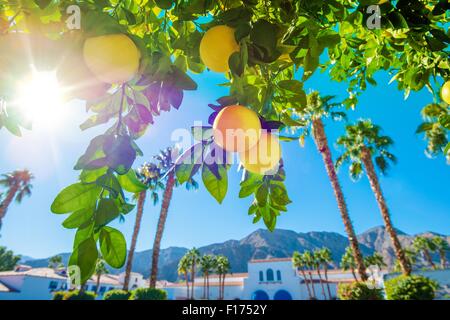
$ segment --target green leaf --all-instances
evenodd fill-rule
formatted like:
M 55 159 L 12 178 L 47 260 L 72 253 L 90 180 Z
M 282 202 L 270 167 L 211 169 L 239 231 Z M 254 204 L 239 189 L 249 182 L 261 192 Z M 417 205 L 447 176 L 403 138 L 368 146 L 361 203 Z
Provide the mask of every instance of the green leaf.
M 80 276 L 81 284 L 84 284 L 93 275 L 98 257 L 98 253 L 96 243 L 94 237 L 90 237 L 79 244 L 74 250 L 69 260 L 69 266 L 78 266 L 80 269 Z
M 114 200 L 115 199 L 101 199 L 95 213 L 95 222 L 96 226 L 102 226 L 106 225 L 117 218 L 119 215 L 119 210 Z
M 34 2 L 38 5 L 41 10 L 43 10 L 49 6 L 52 1 L 53 0 L 34 0 Z
M 86 208 L 74 212 L 62 223 L 63 227 L 69 229 L 75 229 L 80 227 L 86 223 L 92 218 L 94 213 L 94 209 L 90 208 Z
M 206 188 L 213 197 L 220 203 L 222 203 L 225 197 L 228 190 L 228 181 L 227 170 L 222 166 L 218 166 L 218 169 L 221 179 L 217 179 L 216 175 L 208 168 L 205 164 L 202 171 L 202 179 Z
M 51 211 L 56 214 L 63 214 L 73 212 L 82 209 L 95 206 L 95 204 L 102 188 L 94 184 L 76 183 L 62 190 L 57 196 L 51 206 Z
M 121 268 L 124 264 L 126 259 L 127 251 L 126 242 L 124 237 L 122 233 L 114 228 L 108 227 L 104 227 L 100 232 L 100 248 L 102 255 L 105 260 L 111 267 L 116 268 Z
M 135 171 L 131 169 L 131 171 L 130 169 L 126 175 L 124 175 L 118 176 L 118 179 L 122 188 L 128 192 L 133 193 L 139 193 L 146 190 L 147 186 L 140 181 L 137 177 Z
M 174 1 L 172 0 L 155 0 L 156 5 L 160 8 L 166 10 L 170 9 L 172 6 Z

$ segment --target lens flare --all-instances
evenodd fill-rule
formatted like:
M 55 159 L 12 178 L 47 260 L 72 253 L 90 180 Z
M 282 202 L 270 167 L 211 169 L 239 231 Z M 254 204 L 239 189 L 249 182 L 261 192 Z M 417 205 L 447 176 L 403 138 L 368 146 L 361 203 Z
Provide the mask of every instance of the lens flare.
M 64 104 L 62 90 L 57 80 L 55 72 L 42 72 L 34 71 L 33 73 L 18 84 L 17 93 L 17 98 L 16 102 L 26 119 L 30 121 L 34 128 L 40 129 L 53 130 L 62 124 L 66 114 L 63 107 Z

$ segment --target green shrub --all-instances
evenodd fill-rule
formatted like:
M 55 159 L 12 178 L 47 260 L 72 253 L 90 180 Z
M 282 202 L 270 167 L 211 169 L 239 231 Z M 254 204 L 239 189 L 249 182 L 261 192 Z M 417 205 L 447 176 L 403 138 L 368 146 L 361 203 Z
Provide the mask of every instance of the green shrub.
M 167 300 L 167 293 L 163 290 L 151 288 L 139 288 L 135 290 L 134 290 L 131 295 L 130 300 Z
M 338 296 L 340 300 L 384 300 L 383 294 L 383 290 L 378 288 L 373 287 L 363 282 L 354 282 L 349 284 L 340 284 L 338 288 Z
M 106 300 L 129 300 L 131 293 L 127 291 L 123 290 L 112 290 L 110 291 L 105 293 L 103 299 Z
M 73 290 L 75 291 L 70 291 L 65 293 L 63 300 L 95 300 L 96 296 L 97 295 L 93 292 L 86 292 L 80 293 L 79 290 Z
M 64 297 L 67 292 L 63 291 L 57 291 L 53 292 L 53 295 L 52 300 L 64 300 Z
M 385 288 L 388 301 L 389 300 L 433 300 L 435 297 L 435 293 L 439 286 L 437 282 L 423 276 L 414 275 L 412 276 L 407 276 L 401 275 L 401 276 L 391 279 L 385 282 Z

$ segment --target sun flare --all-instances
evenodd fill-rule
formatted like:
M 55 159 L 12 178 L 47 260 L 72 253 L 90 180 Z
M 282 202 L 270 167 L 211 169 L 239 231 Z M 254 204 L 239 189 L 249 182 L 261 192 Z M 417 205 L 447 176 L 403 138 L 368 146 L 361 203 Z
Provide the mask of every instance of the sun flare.
M 17 103 L 22 112 L 35 128 L 39 129 L 52 130 L 61 125 L 66 115 L 64 107 L 63 91 L 58 82 L 55 72 L 44 72 L 34 71 L 31 75 L 19 83 L 18 89 Z

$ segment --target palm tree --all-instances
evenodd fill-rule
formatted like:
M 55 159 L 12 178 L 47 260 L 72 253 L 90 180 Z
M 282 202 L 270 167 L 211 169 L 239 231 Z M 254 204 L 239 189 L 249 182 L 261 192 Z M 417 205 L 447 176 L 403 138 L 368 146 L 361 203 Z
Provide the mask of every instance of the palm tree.
M 441 267 L 442 269 L 446 269 L 447 264 L 446 257 L 447 252 L 449 252 L 450 248 L 449 244 L 445 238 L 439 236 L 435 236 L 432 240 L 440 257 L 440 261 Z
M 27 170 L 18 170 L 11 173 L 3 174 L 0 179 L 0 185 L 7 189 L 6 195 L 0 204 L 0 228 L 1 228 L 3 220 L 7 212 L 8 208 L 14 199 L 20 204 L 25 196 L 30 196 L 32 187 L 31 180 L 34 179 L 33 175 Z
M 407 260 L 412 269 L 414 269 L 413 268 L 417 262 L 417 252 L 412 248 L 404 248 L 405 257 Z M 401 272 L 402 269 L 398 260 L 396 260 L 394 265 L 393 270 L 396 272 Z
M 344 151 L 343 155 L 339 157 L 336 163 L 338 169 L 344 162 L 350 162 L 350 174 L 353 179 L 358 179 L 362 176 L 364 168 L 379 207 L 384 223 L 387 232 L 388 232 L 396 257 L 402 268 L 403 274 L 407 275 L 411 275 L 411 267 L 405 257 L 404 252 L 393 225 L 388 207 L 382 191 L 376 171 L 375 164 L 381 174 L 385 174 L 389 167 L 389 162 L 396 163 L 396 157 L 387 150 L 392 146 L 393 142 L 390 137 L 381 135 L 381 128 L 373 123 L 369 120 L 360 120 L 354 125 L 350 125 L 346 127 L 346 134 L 337 140 L 337 144 L 344 147 Z
M 367 256 L 364 258 L 366 267 L 367 266 L 375 266 L 381 269 L 385 268 L 387 265 L 384 261 L 384 259 L 382 255 L 377 252 L 376 251 L 373 255 L 369 256 Z
M 305 262 L 306 268 L 307 266 L 307 271 L 311 285 L 312 291 L 312 298 L 315 299 L 316 299 L 316 295 L 314 281 L 312 275 L 312 270 L 316 269 L 315 268 L 314 256 L 313 255 L 310 251 L 305 251 L 303 254 L 303 258 Z
M 64 267 L 64 265 L 62 261 L 62 256 L 58 255 L 54 256 L 49 259 L 48 267 L 55 270 Z
M 101 276 L 105 274 L 109 274 L 109 270 L 106 268 L 106 264 L 104 260 L 100 258 L 97 261 L 95 269 L 96 281 L 96 288 L 95 293 L 97 294 L 99 289 L 101 278 Z
M 176 161 L 180 151 L 176 148 L 168 148 L 165 150 L 161 151 L 159 155 L 154 158 L 158 161 L 158 167 L 161 173 L 161 180 L 165 181 L 165 185 L 160 213 L 157 228 L 153 245 L 150 281 L 150 287 L 155 289 L 157 279 L 159 258 L 161 242 L 167 218 L 168 212 L 174 189 L 177 184 L 174 167 Z M 191 179 L 186 183 L 186 188 L 189 190 L 198 188 L 198 184 L 195 180 Z
M 331 251 L 329 248 L 323 248 L 319 250 L 319 252 L 321 257 L 321 261 L 324 269 L 324 274 L 327 287 L 328 296 L 331 301 L 332 297 L 330 286 L 328 280 L 328 267 L 333 261 Z
M 413 246 L 416 251 L 422 253 L 425 259 L 430 266 L 434 269 L 436 268 L 431 256 L 431 252 L 432 252 L 436 251 L 436 247 L 432 240 L 428 238 L 419 236 L 420 237 L 416 237 L 413 241 Z
M 306 263 L 303 256 L 304 255 L 297 251 L 293 252 L 292 261 L 293 267 L 297 269 L 295 270 L 300 270 L 301 273 L 308 292 L 309 299 L 312 300 L 312 295 L 307 278 L 305 270 L 306 266 Z
M 219 300 L 223 300 L 224 299 L 225 291 L 225 280 L 226 276 L 230 270 L 231 267 L 228 258 L 225 256 L 221 255 L 217 257 L 217 272 L 219 276 Z
M 205 255 L 201 257 L 200 262 L 200 269 L 203 275 L 204 279 L 204 297 L 202 298 L 209 300 L 210 294 L 210 290 L 209 292 L 210 286 L 209 279 L 210 273 L 214 271 L 216 269 L 217 265 L 217 259 L 215 256 L 211 255 Z
M 187 298 L 189 301 L 189 278 L 188 274 L 190 262 L 189 263 L 189 259 L 187 255 L 184 255 L 180 260 L 178 266 L 178 275 L 183 275 L 185 279 L 187 294 Z
M 359 281 L 356 275 L 355 270 L 357 266 L 355 260 L 352 249 L 349 247 L 347 247 L 344 254 L 341 259 L 340 265 L 343 270 L 346 271 L 350 270 L 355 280 L 355 281 Z
M 321 268 L 324 262 L 323 258 L 322 260 L 322 255 L 320 250 L 319 249 L 315 249 L 313 253 L 313 259 L 315 268 L 316 268 L 319 279 L 321 285 L 322 293 L 325 300 L 326 298 L 325 287 L 323 281 L 323 279 L 321 273 Z
M 329 96 L 325 97 L 320 97 L 318 92 L 314 92 L 307 96 L 307 103 L 297 115 L 300 121 L 303 121 L 304 129 L 302 140 L 311 131 L 318 150 L 322 157 L 329 179 L 331 183 L 348 238 L 349 242 L 354 254 L 357 265 L 358 272 L 363 280 L 367 280 L 367 277 L 362 255 L 353 225 L 349 215 L 348 209 L 342 189 L 337 175 L 324 126 L 323 118 L 330 117 L 334 119 L 345 118 L 345 113 L 333 111 L 334 107 L 342 105 L 335 103 L 329 103 L 334 98 Z
M 200 263 L 201 257 L 199 250 L 195 248 L 193 248 L 187 253 L 189 261 L 190 268 L 191 274 L 191 299 L 195 299 L 195 280 L 197 269 L 197 265 Z
M 137 201 L 137 211 L 136 216 L 129 253 L 127 259 L 124 282 L 123 286 L 123 290 L 129 290 L 129 284 L 135 250 L 140 229 L 143 214 L 144 206 L 146 199 L 147 195 L 147 191 L 151 191 L 151 197 L 155 206 L 158 201 L 159 197 L 157 192 L 160 186 L 160 182 L 158 180 L 160 175 L 159 170 L 155 164 L 150 163 L 146 163 L 140 168 L 136 172 L 137 177 L 147 186 L 147 189 L 138 193 L 134 196 Z

